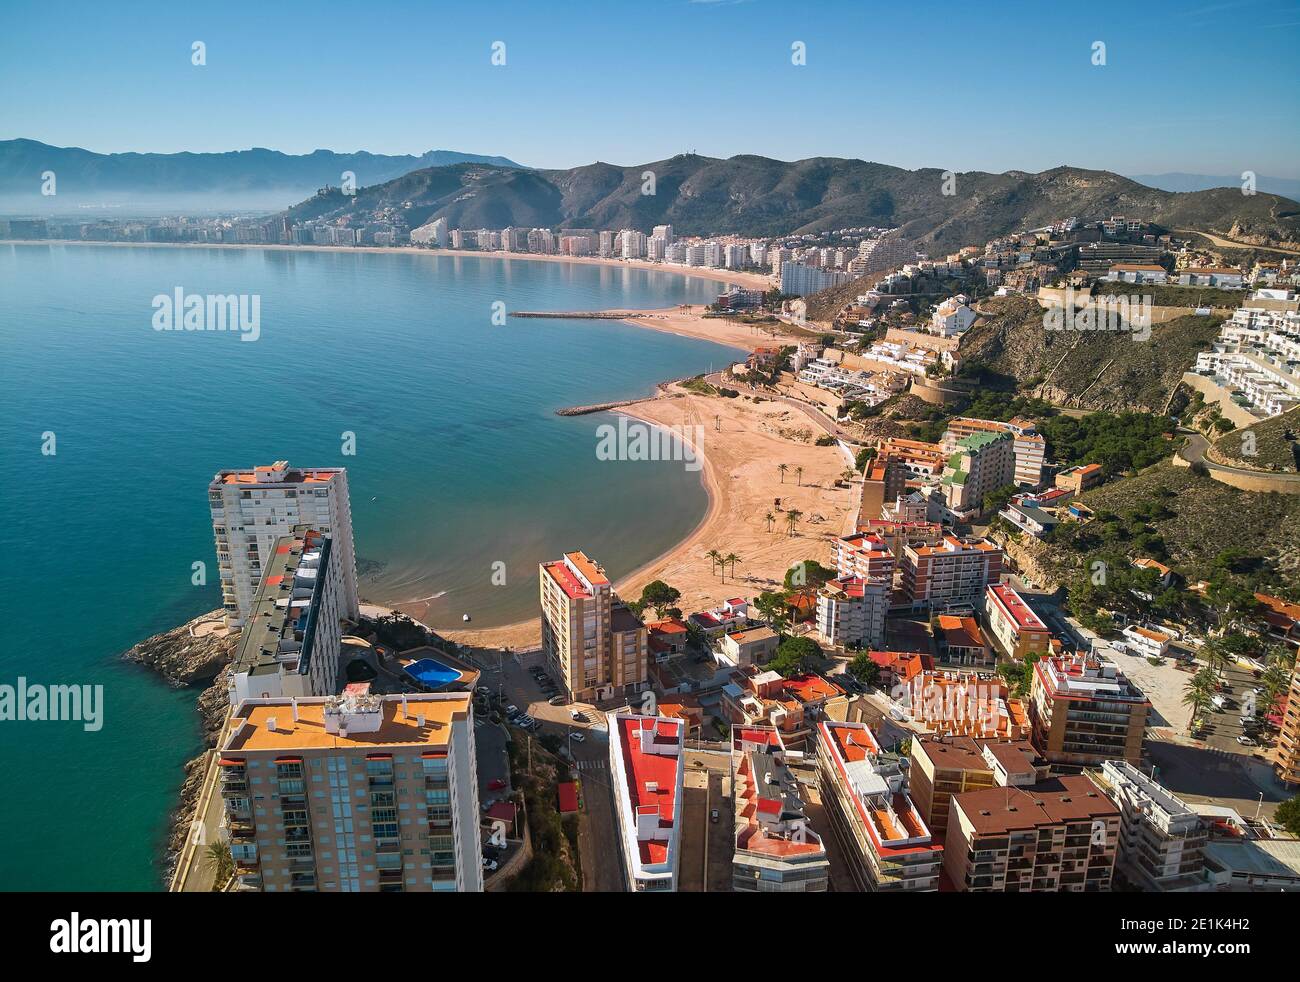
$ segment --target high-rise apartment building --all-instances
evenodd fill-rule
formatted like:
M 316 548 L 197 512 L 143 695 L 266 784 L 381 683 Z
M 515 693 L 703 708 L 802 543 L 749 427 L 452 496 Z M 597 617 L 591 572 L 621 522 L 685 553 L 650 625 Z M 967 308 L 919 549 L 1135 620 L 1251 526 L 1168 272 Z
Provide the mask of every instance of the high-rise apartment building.
M 931 734 L 913 736 L 910 741 L 909 792 L 920 814 L 936 838 L 942 840 L 946 835 L 951 800 L 954 795 L 987 788 L 1032 785 L 1049 777 L 1049 765 L 1037 753 L 1029 741 L 1021 739 L 1006 740 L 961 736 Z
M 810 827 L 802 799 L 802 787 L 787 764 L 787 755 L 778 730 L 767 725 L 738 728 L 732 734 L 732 778 L 735 830 L 733 860 L 733 890 L 739 892 L 826 892 L 830 862 L 820 836 Z
M 220 835 L 230 844 L 238 889 L 268 892 L 477 892 L 482 890 L 479 800 L 470 694 L 381 695 L 357 694 L 326 698 L 250 699 L 237 706 L 220 749 L 220 793 L 225 803 Z
M 907 793 L 905 772 L 898 760 L 885 756 L 870 729 L 863 723 L 823 721 L 818 724 L 818 787 L 831 832 L 837 839 L 856 888 L 861 891 L 937 891 L 944 846 L 935 840 Z
M 983 510 L 984 495 L 1013 483 L 1016 472 L 1015 440 L 1009 431 L 974 433 L 957 441 L 944 469 L 940 484 L 946 509 L 955 520 L 963 521 L 980 514 Z
M 1073 656 L 1053 656 L 1042 658 L 1033 665 L 1030 705 L 1034 744 L 1051 763 L 1075 766 L 1101 766 L 1105 760 L 1118 759 L 1139 765 L 1150 702 L 1140 690 L 1122 674 L 1114 663 L 1100 657 L 1081 653 Z
M 944 847 L 944 873 L 954 889 L 964 892 L 1109 892 L 1118 849 L 1121 812 L 1094 781 L 1084 774 L 1047 780 L 1030 787 L 996 787 L 953 795 Z
M 613 793 L 626 886 L 630 892 L 676 891 L 680 861 L 684 770 L 684 723 L 680 719 L 611 712 L 605 716 L 608 722 L 610 782 Z
M 246 470 L 220 470 L 209 485 L 209 497 L 227 625 L 241 628 L 248 617 L 277 540 L 304 524 L 331 539 L 341 579 L 340 608 L 345 619 L 356 620 L 359 614 L 353 535 L 346 470 L 339 468 L 293 468 L 284 460 Z
M 1127 761 L 1104 761 L 1100 773 L 1090 774 L 1120 807 L 1121 821 L 1117 869 L 1130 886 L 1145 892 L 1168 892 L 1205 889 L 1206 885 L 1204 848 L 1208 840 L 1208 825 L 1194 809 Z
M 558 673 L 573 700 L 592 702 L 617 695 L 635 695 L 648 685 L 647 633 L 642 622 L 617 598 L 603 569 L 581 552 L 569 552 L 562 559 L 540 565 L 540 599 L 542 615 L 542 648 L 545 659 Z
M 1003 553 L 1000 547 L 985 539 L 945 535 L 938 544 L 911 542 L 904 547 L 899 558 L 900 582 L 904 597 L 913 610 L 944 610 L 979 606 L 986 586 L 999 580 L 1002 568 Z
M 1275 772 L 1279 781 L 1291 789 L 1300 786 L 1300 662 L 1292 672 L 1290 686 L 1282 716 L 1282 720 L 1273 757 Z
M 312 528 L 301 526 L 276 541 L 246 623 L 229 673 L 228 690 L 232 708 L 250 698 L 328 696 L 340 691 L 343 579 L 333 540 Z
M 943 438 L 943 446 L 946 453 L 951 454 L 957 450 L 959 442 L 967 437 L 982 433 L 1007 432 L 1013 434 L 1013 449 L 1015 461 L 1013 476 L 1014 483 L 1022 487 L 1037 488 L 1041 483 L 1046 451 L 1046 440 L 1038 431 L 1036 422 L 1018 417 L 1006 422 L 964 417 L 956 417 L 950 421 Z
M 666 245 L 672 245 L 675 241 L 673 225 L 655 225 L 652 230 L 652 236 L 662 239 Z

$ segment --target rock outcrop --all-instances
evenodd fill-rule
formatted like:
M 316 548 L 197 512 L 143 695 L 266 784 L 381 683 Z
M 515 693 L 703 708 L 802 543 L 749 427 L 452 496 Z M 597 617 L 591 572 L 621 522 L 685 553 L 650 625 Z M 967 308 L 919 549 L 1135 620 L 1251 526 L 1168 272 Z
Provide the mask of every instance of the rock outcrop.
M 233 657 L 239 633 L 226 631 L 221 625 L 222 610 L 202 615 L 179 627 L 153 636 L 135 645 L 122 654 L 123 659 L 152 668 L 172 685 L 178 687 L 210 683 Z

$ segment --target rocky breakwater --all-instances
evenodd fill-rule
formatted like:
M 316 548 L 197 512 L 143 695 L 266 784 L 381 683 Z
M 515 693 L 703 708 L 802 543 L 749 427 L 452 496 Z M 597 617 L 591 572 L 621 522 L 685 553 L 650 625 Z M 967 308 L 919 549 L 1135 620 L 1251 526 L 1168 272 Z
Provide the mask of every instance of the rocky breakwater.
M 205 747 L 214 747 L 225 723 L 228 706 L 226 691 L 228 669 L 239 639 L 239 631 L 229 632 L 222 622 L 222 611 L 218 610 L 198 617 L 174 629 L 153 636 L 137 644 L 122 654 L 123 659 L 145 666 L 157 672 L 170 684 L 177 687 L 204 687 L 195 704 L 200 716 Z M 166 849 L 166 874 L 169 879 L 173 865 L 188 832 L 204 778 L 207 749 L 187 762 L 177 810 L 172 815 Z

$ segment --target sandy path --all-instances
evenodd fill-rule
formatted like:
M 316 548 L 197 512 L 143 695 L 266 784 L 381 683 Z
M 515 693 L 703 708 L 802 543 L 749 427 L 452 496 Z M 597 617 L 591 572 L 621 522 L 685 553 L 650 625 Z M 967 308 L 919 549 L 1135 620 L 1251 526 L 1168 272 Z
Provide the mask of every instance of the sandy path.
M 704 520 L 686 539 L 664 555 L 618 581 L 614 589 L 626 598 L 636 599 L 645 583 L 661 578 L 682 592 L 681 607 L 688 612 L 708 608 L 737 595 L 751 598 L 780 584 L 788 567 L 806 558 L 829 564 L 834 537 L 852 530 L 860 487 L 855 483 L 851 489 L 833 486 L 849 463 L 838 447 L 818 447 L 812 442 L 817 434 L 808 419 L 792 408 L 776 401 L 760 402 L 693 395 L 674 386 L 668 393 L 619 410 L 627 415 L 665 426 L 703 427 L 699 444 L 710 505 Z M 534 620 L 488 629 L 442 632 L 460 642 L 478 646 L 532 648 L 539 643 L 539 620 Z M 706 556 L 710 549 L 740 557 L 733 573 L 729 568 L 724 581 Z M 788 535 L 784 515 L 776 510 L 774 499 L 781 498 L 783 508 L 804 512 L 792 537 Z M 770 510 L 777 517 L 770 532 L 764 516 Z M 784 482 L 776 465 L 788 464 Z M 809 435 L 805 443 L 796 438 L 798 430 Z M 795 467 L 803 467 L 802 478 L 796 476 Z

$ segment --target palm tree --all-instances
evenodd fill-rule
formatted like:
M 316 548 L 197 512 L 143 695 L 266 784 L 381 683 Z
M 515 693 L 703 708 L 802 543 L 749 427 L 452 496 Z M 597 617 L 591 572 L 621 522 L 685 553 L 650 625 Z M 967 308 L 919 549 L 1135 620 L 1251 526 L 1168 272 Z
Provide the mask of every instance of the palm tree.
M 234 871 L 234 861 L 228 844 L 217 842 L 208 845 L 205 851 L 203 862 L 204 868 L 213 873 L 213 890 L 222 890 Z
M 770 510 L 765 514 L 764 518 L 767 524 L 769 534 L 772 530 L 772 525 L 775 519 L 776 518 Z
M 798 486 L 801 486 L 801 481 L 803 470 L 803 466 L 798 466 L 795 468 L 797 477 L 797 482 Z
M 777 468 L 780 474 L 781 478 L 781 483 L 784 484 L 784 477 L 788 469 L 788 465 L 784 463 L 780 463 Z
M 791 509 L 786 514 L 788 530 L 788 535 L 793 536 L 798 520 L 802 517 L 802 512 L 797 509 Z
M 1216 675 L 1221 675 L 1223 670 L 1235 662 L 1235 656 L 1227 650 L 1220 638 L 1209 638 L 1203 647 L 1202 652 L 1208 668 L 1214 671 Z
M 1183 704 L 1191 707 L 1191 715 L 1188 726 L 1190 732 L 1196 720 L 1210 703 L 1212 694 L 1217 686 L 1217 679 L 1213 670 L 1208 667 L 1197 672 L 1186 684 L 1182 700 Z
M 711 561 L 711 571 L 716 571 L 717 564 L 723 560 L 722 554 L 716 549 L 712 549 L 708 551 L 707 556 Z
M 734 582 L 735 576 L 734 568 L 736 563 L 742 561 L 735 553 L 729 553 L 723 558 L 724 565 L 728 563 L 732 566 L 733 583 Z

